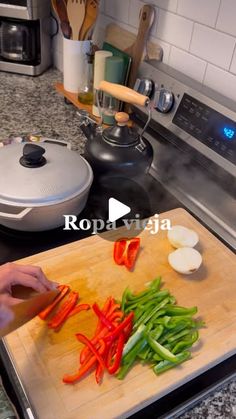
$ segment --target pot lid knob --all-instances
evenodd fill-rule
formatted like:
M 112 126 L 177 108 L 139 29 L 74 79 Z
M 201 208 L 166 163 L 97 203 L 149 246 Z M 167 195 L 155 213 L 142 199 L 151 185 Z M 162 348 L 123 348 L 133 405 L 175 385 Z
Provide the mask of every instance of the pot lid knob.
M 115 119 L 117 123 L 118 126 L 123 126 L 127 125 L 127 124 L 129 120 L 129 115 L 127 113 L 123 112 L 117 112 L 115 115 Z
M 32 144 L 26 144 L 23 149 L 23 154 L 21 157 L 19 161 L 22 166 L 29 168 L 37 168 L 42 166 L 46 164 L 46 160 L 43 156 L 44 152 L 45 154 L 45 149 L 42 147 L 38 145 Z

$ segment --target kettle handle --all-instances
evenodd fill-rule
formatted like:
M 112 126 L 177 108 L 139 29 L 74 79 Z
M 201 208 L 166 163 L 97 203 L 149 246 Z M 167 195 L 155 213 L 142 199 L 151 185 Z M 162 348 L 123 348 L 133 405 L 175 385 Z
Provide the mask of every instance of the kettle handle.
M 105 81 L 101 81 L 98 87 L 98 90 L 100 90 L 124 102 L 135 105 L 142 106 L 148 106 L 150 100 L 148 97 L 141 94 L 125 86 Z

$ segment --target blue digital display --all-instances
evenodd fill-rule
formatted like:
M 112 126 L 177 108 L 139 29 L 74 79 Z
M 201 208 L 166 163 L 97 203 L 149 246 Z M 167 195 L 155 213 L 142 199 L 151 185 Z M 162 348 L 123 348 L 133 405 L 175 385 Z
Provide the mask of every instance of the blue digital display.
M 233 129 L 228 127 L 224 127 L 223 129 L 224 137 L 228 139 L 233 139 L 235 135 L 235 130 Z

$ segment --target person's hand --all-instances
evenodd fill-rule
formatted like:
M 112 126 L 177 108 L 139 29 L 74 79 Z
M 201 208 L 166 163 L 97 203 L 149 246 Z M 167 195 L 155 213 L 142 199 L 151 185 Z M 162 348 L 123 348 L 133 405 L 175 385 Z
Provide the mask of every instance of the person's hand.
M 6 297 L 8 297 L 8 305 L 17 303 L 21 301 L 11 296 L 12 286 L 19 284 L 33 289 L 38 292 L 45 292 L 50 290 L 55 289 L 58 284 L 54 282 L 48 280 L 40 267 L 28 265 L 19 265 L 12 263 L 8 263 L 0 266 L 0 294 L 6 294 Z
M 14 315 L 10 308 L 10 297 L 7 295 L 0 295 L 0 329 L 6 326 L 7 326 L 8 323 L 13 320 L 14 316 Z

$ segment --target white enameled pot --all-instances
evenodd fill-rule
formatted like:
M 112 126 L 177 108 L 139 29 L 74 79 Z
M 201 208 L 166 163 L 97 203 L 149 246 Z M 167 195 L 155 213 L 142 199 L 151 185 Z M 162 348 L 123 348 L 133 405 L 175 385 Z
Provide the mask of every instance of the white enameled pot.
M 64 215 L 68 214 L 77 215 L 82 211 L 86 204 L 88 196 L 93 179 L 93 173 L 89 164 L 78 153 L 60 145 L 43 143 L 42 145 L 28 144 L 18 144 L 7 146 L 0 149 L 0 224 L 16 230 L 27 231 L 42 231 L 56 228 L 64 224 Z

